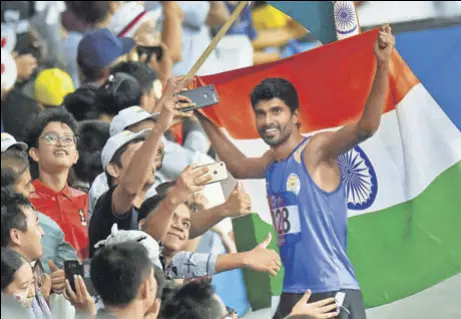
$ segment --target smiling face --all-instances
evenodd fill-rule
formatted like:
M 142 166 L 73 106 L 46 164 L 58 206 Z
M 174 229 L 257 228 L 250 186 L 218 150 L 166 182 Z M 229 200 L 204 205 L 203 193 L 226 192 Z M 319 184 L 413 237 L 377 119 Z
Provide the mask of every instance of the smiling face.
M 170 226 L 165 235 L 163 241 L 164 246 L 170 253 L 175 253 L 181 250 L 185 244 L 189 239 L 189 235 L 191 223 L 190 216 L 190 210 L 186 204 L 182 204 L 178 206 L 173 215 Z
M 72 130 L 67 124 L 60 122 L 50 122 L 43 130 L 39 138 L 38 147 L 31 147 L 30 154 L 35 161 L 39 163 L 40 168 L 50 173 L 56 172 L 65 169 L 70 169 L 78 160 L 78 154 L 76 146 L 76 138 Z
M 285 102 L 278 98 L 273 98 L 269 100 L 260 100 L 254 107 L 257 129 L 260 136 L 266 143 L 272 147 L 276 147 L 284 143 L 297 128 L 297 124 L 299 121 L 298 111 L 291 112 L 290 108 L 286 104 Z

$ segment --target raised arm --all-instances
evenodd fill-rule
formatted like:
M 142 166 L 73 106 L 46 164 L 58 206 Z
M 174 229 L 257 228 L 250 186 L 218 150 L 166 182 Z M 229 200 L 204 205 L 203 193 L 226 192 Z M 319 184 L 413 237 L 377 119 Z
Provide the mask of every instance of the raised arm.
M 121 178 L 120 182 L 114 190 L 112 198 L 112 210 L 114 214 L 123 214 L 130 210 L 137 195 L 137 194 L 141 192 L 153 167 L 152 163 L 154 162 L 158 147 L 159 147 L 161 138 L 164 132 L 160 127 L 156 127 L 147 138 L 142 146 L 136 151 L 125 173 Z
M 221 130 L 217 127 L 209 120 L 202 115 L 197 113 L 199 119 L 212 144 L 220 159 L 226 163 L 227 168 L 236 179 L 257 179 L 265 177 L 265 169 L 272 161 L 272 155 L 271 151 L 266 152 L 262 157 L 256 158 L 248 158 L 223 134 Z
M 315 148 L 315 152 L 304 152 L 305 156 L 309 157 L 306 162 L 315 165 L 322 161 L 328 161 L 335 160 L 340 155 L 348 151 L 358 144 L 371 137 L 377 130 L 379 126 L 382 113 L 384 109 L 385 105 L 388 88 L 388 74 L 390 61 L 395 42 L 389 24 L 381 27 L 378 38 L 374 47 L 374 53 L 376 57 L 377 65 L 372 88 L 366 103 L 361 117 L 358 122 L 344 127 L 336 132 L 330 132 L 318 134 L 313 137 L 309 147 Z
M 112 198 L 112 210 L 114 214 L 123 214 L 130 210 L 136 197 L 142 190 L 153 168 L 153 164 L 163 135 L 172 123 L 174 116 L 180 112 L 175 109 L 175 101 L 176 97 L 173 97 L 175 86 L 173 80 L 169 80 L 166 88 L 165 93 L 160 102 L 163 106 L 160 114 L 160 118 L 157 124 L 142 146 L 135 153 L 126 171 L 121 178 L 120 182 L 115 189 Z
M 213 27 L 219 27 L 226 23 L 230 16 L 230 13 L 224 1 L 209 1 L 210 5 L 210 10 L 207 17 L 206 22 L 208 26 Z
M 171 58 L 174 64 L 182 60 L 182 29 L 183 13 L 177 2 L 178 1 L 162 1 L 164 18 L 163 24 L 162 33 L 161 35 L 162 41 L 168 47 Z

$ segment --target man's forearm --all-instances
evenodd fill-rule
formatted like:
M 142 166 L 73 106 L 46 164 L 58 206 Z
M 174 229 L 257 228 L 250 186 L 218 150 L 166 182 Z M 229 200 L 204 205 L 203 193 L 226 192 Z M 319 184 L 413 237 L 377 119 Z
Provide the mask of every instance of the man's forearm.
M 236 269 L 245 268 L 247 264 L 246 261 L 245 253 L 237 253 L 233 254 L 228 254 L 220 255 L 217 259 L 215 267 L 215 272 L 218 273 L 226 271 L 228 271 Z
M 190 238 L 192 239 L 199 236 L 203 235 L 207 231 L 227 217 L 228 217 L 228 212 L 224 204 L 215 207 L 192 214 L 191 219 L 191 223 Z
M 211 121 L 204 117 L 203 115 L 199 114 L 198 117 L 214 149 L 217 153 L 220 159 L 226 163 L 227 168 L 235 178 L 245 178 L 242 174 L 241 169 L 244 165 L 243 164 L 247 157 L 223 134 L 219 128 L 214 125 Z
M 173 63 L 181 62 L 182 56 L 182 22 L 179 16 L 174 7 L 164 5 L 164 15 L 163 28 L 161 36 L 162 37 L 162 41 L 167 47 L 169 51 Z
M 151 133 L 142 146 L 136 152 L 124 175 L 123 175 L 119 186 L 121 186 L 128 193 L 135 196 L 142 190 L 153 168 L 153 165 L 157 151 L 164 131 L 156 128 Z
M 224 25 L 226 22 L 230 17 L 230 13 L 224 1 L 210 1 L 210 10 L 208 14 L 206 22 L 208 26 L 213 27 L 218 27 Z
M 378 62 L 373 85 L 361 117 L 357 125 L 358 134 L 363 135 L 361 141 L 373 135 L 379 127 L 381 116 L 384 110 L 386 103 L 388 84 L 388 79 L 389 63 L 382 62 Z

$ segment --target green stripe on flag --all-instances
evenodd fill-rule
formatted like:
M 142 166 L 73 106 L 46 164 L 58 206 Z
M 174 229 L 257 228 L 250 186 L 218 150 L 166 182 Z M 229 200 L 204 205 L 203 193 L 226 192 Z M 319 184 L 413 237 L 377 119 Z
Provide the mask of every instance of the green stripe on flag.
M 439 176 L 415 199 L 386 209 L 349 218 L 349 255 L 352 260 L 365 300 L 367 308 L 378 306 L 406 297 L 432 286 L 441 281 L 461 272 L 461 162 L 458 162 Z M 270 295 L 280 295 L 283 271 L 275 279 L 267 275 L 244 270 L 244 277 L 249 302 L 254 311 L 272 306 Z M 273 227 L 260 219 L 257 214 L 251 214 L 233 221 L 237 247 L 239 251 L 249 250 L 264 239 L 270 230 L 273 235 L 273 241 L 269 247 L 275 249 Z
M 461 161 L 443 173 L 427 187 L 425 191 L 413 200 L 379 211 L 354 217 L 349 219 L 349 255 L 355 268 L 364 297 L 367 308 L 382 305 L 408 296 L 423 290 L 441 281 L 461 272 L 461 191 Z

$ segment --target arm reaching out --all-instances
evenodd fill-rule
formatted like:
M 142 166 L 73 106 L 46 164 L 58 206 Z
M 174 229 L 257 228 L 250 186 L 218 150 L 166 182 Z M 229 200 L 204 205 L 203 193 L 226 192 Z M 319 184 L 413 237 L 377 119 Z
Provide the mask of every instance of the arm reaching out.
M 266 249 L 270 243 L 272 238 L 270 233 L 263 242 L 250 251 L 240 253 L 220 255 L 216 261 L 215 272 L 218 273 L 239 268 L 245 268 L 260 272 L 266 272 L 275 277 L 281 266 L 280 256 L 273 250 Z
M 200 236 L 227 217 L 237 217 L 249 214 L 252 205 L 250 196 L 245 191 L 240 183 L 238 183 L 227 199 L 225 203 L 209 209 L 200 211 L 191 216 L 191 223 L 190 238 L 194 238 Z
M 320 162 L 335 160 L 340 155 L 348 151 L 358 144 L 364 141 L 373 135 L 379 127 L 381 116 L 385 106 L 386 96 L 388 89 L 388 74 L 390 61 L 395 43 L 395 39 L 391 32 L 391 28 L 388 24 L 381 27 L 374 49 L 377 65 L 372 88 L 366 103 L 360 120 L 356 123 L 346 126 L 335 132 L 320 133 L 313 137 L 307 148 L 314 148 L 315 152 L 305 152 L 306 158 L 306 163 L 316 166 Z
M 197 111 L 197 115 L 201 123 L 220 159 L 224 161 L 228 169 L 235 178 L 240 179 L 256 179 L 265 177 L 265 170 L 272 161 L 272 152 L 270 151 L 266 152 L 261 158 L 248 158 L 223 134 L 221 130 L 217 127 L 209 120 L 199 113 Z

